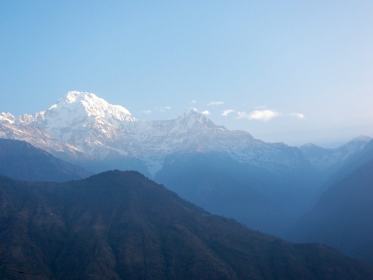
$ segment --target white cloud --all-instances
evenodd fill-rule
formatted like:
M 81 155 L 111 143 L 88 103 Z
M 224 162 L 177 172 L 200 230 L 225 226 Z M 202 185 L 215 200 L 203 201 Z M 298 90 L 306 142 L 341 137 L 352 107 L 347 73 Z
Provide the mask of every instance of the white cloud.
M 224 102 L 222 101 L 212 101 L 208 103 L 207 106 L 219 106 L 224 105 Z
M 210 115 L 211 113 L 207 110 L 203 111 L 200 113 L 206 116 Z
M 294 113 L 288 114 L 291 116 L 297 118 L 301 120 L 305 118 L 305 115 L 302 113 L 296 112 L 298 113 Z
M 221 115 L 224 117 L 227 117 L 231 114 L 235 112 L 235 110 L 233 109 L 227 109 L 223 111 Z
M 267 110 L 257 110 L 253 111 L 249 114 L 249 118 L 252 120 L 265 121 L 269 121 L 280 116 L 280 113 L 271 110 L 265 109 Z
M 237 114 L 237 119 L 250 119 L 249 116 L 250 115 L 246 112 L 238 111 Z
M 242 111 L 237 112 L 237 118 L 240 119 L 246 119 L 265 122 L 270 121 L 276 118 L 283 117 L 291 117 L 296 118 L 300 120 L 302 120 L 306 117 L 303 113 L 297 112 L 286 114 L 288 113 L 283 113 L 275 111 L 268 109 L 257 109 L 255 110 L 250 112 L 246 112 Z
M 247 119 L 266 122 L 271 120 L 280 116 L 281 114 L 275 111 L 269 110 L 270 109 L 266 109 L 264 110 L 255 110 L 249 113 L 245 112 L 237 112 L 237 118 L 240 119 Z

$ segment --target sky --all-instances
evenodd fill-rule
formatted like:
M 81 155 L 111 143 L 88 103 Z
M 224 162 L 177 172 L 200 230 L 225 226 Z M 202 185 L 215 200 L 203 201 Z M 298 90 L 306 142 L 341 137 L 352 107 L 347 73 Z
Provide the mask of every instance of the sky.
M 94 1 L 5 0 L 0 2 L 0 110 L 15 114 L 30 113 L 45 109 L 65 95 L 68 89 L 93 92 L 112 103 L 124 105 L 139 119 L 171 119 L 194 107 L 208 115 L 212 120 L 229 128 L 245 130 L 263 140 L 298 145 L 311 142 L 326 145 L 334 145 L 360 135 L 373 135 L 373 1 L 316 0 L 312 1 L 286 0 L 243 1 L 239 0 L 171 1 Z

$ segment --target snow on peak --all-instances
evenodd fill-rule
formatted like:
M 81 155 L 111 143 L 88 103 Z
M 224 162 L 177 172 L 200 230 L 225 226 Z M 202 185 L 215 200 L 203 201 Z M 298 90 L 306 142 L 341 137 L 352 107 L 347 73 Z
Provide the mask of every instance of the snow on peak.
M 57 103 L 51 106 L 44 112 L 42 112 L 43 117 L 48 127 L 55 128 L 60 127 L 58 128 L 80 125 L 86 126 L 90 123 L 105 124 L 113 125 L 119 122 L 132 122 L 136 120 L 125 107 L 110 104 L 103 99 L 98 97 L 94 93 L 75 91 L 69 91 L 66 96 Z
M 11 124 L 13 124 L 15 121 L 15 117 L 10 113 L 0 113 L 0 122 L 5 122 Z
M 65 99 L 66 103 L 73 103 L 77 101 L 79 98 L 80 100 L 82 99 L 90 97 L 91 98 L 97 98 L 97 96 L 92 93 L 76 91 L 69 91 L 66 96 Z
M 182 125 L 187 128 L 218 128 L 218 126 L 214 124 L 214 122 L 210 120 L 206 114 L 195 109 L 193 109 L 188 112 L 185 113 L 177 119 L 181 125 Z
M 77 106 L 84 110 L 87 115 L 90 116 L 104 118 L 111 118 L 115 119 L 119 121 L 134 121 L 134 119 L 130 112 L 124 107 L 119 105 L 113 105 L 109 103 L 105 100 L 99 97 L 92 93 L 87 92 L 73 91 L 69 91 L 64 99 L 63 99 L 58 103 L 50 107 L 49 110 L 57 110 L 64 107 L 72 107 L 77 110 Z
M 195 109 L 191 109 L 190 111 L 186 112 L 181 116 L 180 115 L 180 119 L 188 120 L 192 121 L 203 122 L 209 121 L 209 119 L 206 114 L 204 114 Z
M 64 143 L 68 143 L 81 150 L 85 147 L 90 147 L 96 145 L 101 145 L 102 142 L 116 137 L 120 131 L 122 127 L 134 122 L 135 119 L 129 111 L 124 107 L 117 105 L 113 105 L 92 93 L 76 91 L 69 91 L 66 96 L 46 110 L 38 113 L 33 116 L 35 126 L 41 128 L 52 137 Z

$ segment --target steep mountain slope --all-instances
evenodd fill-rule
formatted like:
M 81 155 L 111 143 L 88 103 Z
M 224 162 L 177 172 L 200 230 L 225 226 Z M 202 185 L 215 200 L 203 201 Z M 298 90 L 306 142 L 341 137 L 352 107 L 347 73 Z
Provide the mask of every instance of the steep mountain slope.
M 307 212 L 318 195 L 316 186 L 321 184 L 318 173 L 313 173 L 311 167 L 307 165 L 292 169 L 275 169 L 270 166 L 266 168 L 236 161 L 226 153 L 191 153 L 170 156 L 166 160 L 163 169 L 155 175 L 156 182 L 161 182 L 184 198 L 214 213 L 228 217 L 232 217 L 252 228 L 286 238 L 289 230 L 300 217 Z
M 352 172 L 350 168 L 343 177 L 340 172 L 338 178 L 322 196 L 320 200 L 313 210 L 300 221 L 299 225 L 295 231 L 295 236 L 302 241 L 313 241 L 326 243 L 338 248 L 351 255 L 373 261 L 373 218 L 371 214 L 373 211 L 373 160 L 358 167 Z
M 84 180 L 61 184 L 43 183 L 21 183 L 5 178 L 0 178 L 0 279 L 182 279 L 295 279 L 349 279 L 373 279 L 373 270 L 324 246 L 310 245 L 295 245 L 249 230 L 233 221 L 212 215 L 182 200 L 174 194 L 137 173 L 113 171 L 100 174 Z
M 34 147 L 26 142 L 14 140 L 0 139 L 0 175 L 7 176 L 17 179 L 23 180 L 42 181 L 64 181 L 83 178 L 89 174 L 81 168 L 58 159 L 48 153 Z

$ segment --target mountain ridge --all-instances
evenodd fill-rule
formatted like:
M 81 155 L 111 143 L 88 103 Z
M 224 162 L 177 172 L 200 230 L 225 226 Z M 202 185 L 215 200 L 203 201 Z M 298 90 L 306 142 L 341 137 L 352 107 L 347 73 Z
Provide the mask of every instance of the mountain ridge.
M 42 280 L 59 279 L 214 279 L 252 279 L 261 280 L 288 279 L 321 280 L 368 279 L 373 277 L 373 271 L 369 266 L 344 256 L 325 246 L 305 244 L 296 245 L 248 229 L 234 221 L 211 214 L 183 200 L 175 194 L 136 172 L 109 171 L 78 181 L 63 183 L 34 183 L 22 182 L 0 177 L 0 246 L 5 249 L 0 251 L 0 279 L 17 279 L 20 273 Z
M 70 161 L 103 161 L 114 158 L 124 158 L 142 160 L 147 167 L 149 173 L 154 174 L 161 169 L 166 157 L 175 153 L 198 152 L 226 152 L 240 162 L 249 162 L 260 166 L 270 164 L 279 167 L 283 166 L 292 167 L 307 161 L 316 165 L 325 165 L 325 159 L 307 157 L 307 150 L 280 143 L 269 143 L 256 139 L 247 131 L 230 130 L 222 126 L 217 125 L 202 113 L 192 110 L 174 119 L 168 120 L 140 121 L 136 119 L 125 106 L 113 105 L 92 93 L 75 91 L 70 91 L 64 98 L 44 111 L 30 115 L 13 116 L 9 113 L 0 113 L 0 137 L 27 141 L 37 147 Z M 342 156 L 337 157 L 332 153 L 326 153 L 331 165 L 346 157 L 347 151 L 343 151 Z
M 4 138 L 11 138 L 27 141 L 40 148 L 52 153 L 64 153 L 68 158 L 89 159 L 104 159 L 116 156 L 143 159 L 153 174 L 156 172 L 166 156 L 173 153 L 189 151 L 226 151 L 241 161 L 264 161 L 269 157 L 273 162 L 276 158 L 276 154 L 282 154 L 281 146 L 269 144 L 254 138 L 247 132 L 241 131 L 232 131 L 217 125 L 204 115 L 194 110 L 172 120 L 156 121 L 137 121 L 127 109 L 118 105 L 111 105 L 102 99 L 91 93 L 73 91 L 68 93 L 64 99 L 46 110 L 32 115 L 26 115 L 15 117 L 7 113 L 2 113 L 0 119 L 0 136 Z M 293 161 L 302 160 L 294 158 L 289 162 L 280 157 L 278 157 L 278 165 L 291 165 Z M 255 152 L 260 149 L 260 156 Z

